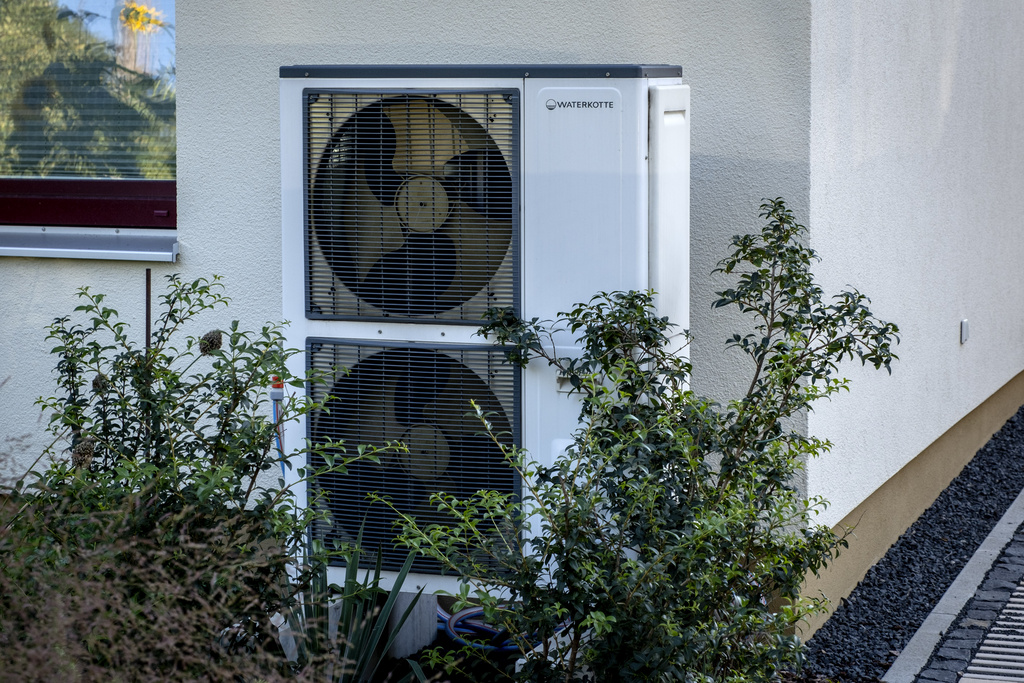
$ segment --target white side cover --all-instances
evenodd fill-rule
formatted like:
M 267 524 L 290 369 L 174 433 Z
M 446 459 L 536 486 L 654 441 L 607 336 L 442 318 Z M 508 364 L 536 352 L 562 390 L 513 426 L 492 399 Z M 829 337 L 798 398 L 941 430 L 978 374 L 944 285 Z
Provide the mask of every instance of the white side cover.
M 304 303 L 304 273 L 305 263 L 303 241 L 303 149 L 302 88 L 306 85 L 296 79 L 280 79 L 280 112 L 282 208 L 282 307 L 284 320 L 289 325 L 285 332 L 289 348 L 304 348 L 304 339 L 307 334 Z M 286 426 L 282 441 L 283 453 L 290 453 L 302 446 L 306 427 L 304 419 L 301 423 Z M 296 493 L 296 505 L 306 506 L 306 486 L 296 484 L 296 468 L 302 465 L 296 458 L 285 476 L 287 483 L 293 485 Z M 293 375 L 302 376 L 305 372 L 304 353 L 291 358 L 288 369 Z M 286 387 L 286 400 L 293 400 L 298 392 Z
M 526 317 L 550 318 L 601 291 L 646 287 L 647 280 L 647 204 L 646 200 L 647 96 L 645 79 L 565 80 L 527 79 L 524 85 L 523 110 L 524 186 L 523 213 L 523 309 Z
M 650 89 L 649 130 L 649 197 L 650 201 L 649 232 L 649 285 L 656 293 L 656 303 L 659 313 L 677 325 L 674 331 L 677 351 L 685 342 L 683 331 L 689 329 L 689 264 L 690 132 L 689 85 L 652 85 Z

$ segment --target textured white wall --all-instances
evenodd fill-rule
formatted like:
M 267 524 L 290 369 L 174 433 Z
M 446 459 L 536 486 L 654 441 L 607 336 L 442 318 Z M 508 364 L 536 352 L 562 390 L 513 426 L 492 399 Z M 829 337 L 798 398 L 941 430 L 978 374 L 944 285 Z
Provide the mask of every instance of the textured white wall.
M 140 343 L 144 343 L 145 264 L 51 259 L 6 258 L 0 258 L 0 478 L 17 477 L 33 464 L 49 441 L 45 433 L 47 420 L 34 403 L 36 399 L 53 394 L 56 375 L 52 372 L 57 359 L 48 353 L 55 343 L 45 341 L 46 328 L 58 316 L 68 315 L 80 302 L 74 294 L 81 285 L 113 295 L 108 301 L 132 327 L 131 332 Z M 170 264 L 151 264 L 154 287 Z
M 921 1 L 812 4 L 811 155 L 811 244 L 824 259 L 818 270 L 827 292 L 851 284 L 872 297 L 876 314 L 901 325 L 902 341 L 892 377 L 847 366 L 853 392 L 817 409 L 808 419 L 811 432 L 835 441 L 835 451 L 808 467 L 809 490 L 833 503 L 822 521 L 835 523 L 944 432 L 1024 368 L 1024 241 L 1020 227 L 1024 213 L 1024 45 L 1024 4 L 1015 1 L 974 3 Z M 970 320 L 970 340 L 959 344 L 959 323 Z
M 252 2 L 240 7 L 192 0 L 178 0 L 177 12 L 179 264 L 155 267 L 155 274 L 178 270 L 188 277 L 222 274 L 235 303 L 210 326 L 234 316 L 250 327 L 281 316 L 278 66 L 303 63 L 681 63 L 685 80 L 692 88 L 692 326 L 697 336 L 693 350 L 698 390 L 726 397 L 743 384 L 735 358 L 722 358 L 721 342 L 735 326 L 726 316 L 709 309 L 716 283 L 708 276 L 732 235 L 756 227 L 756 209 L 762 197 L 784 195 L 804 214 L 809 199 L 810 8 L 806 2 L 738 0 L 711 3 L 665 0 L 636 4 L 593 0 L 443 3 L 425 0 Z M 70 311 L 73 288 L 86 283 L 113 294 L 113 305 L 127 311 L 141 299 L 144 264 L 0 259 L 0 309 L 7 323 L 0 328 L 0 384 L 0 426 L 0 438 L 37 430 L 38 414 L 31 401 L 51 389 L 51 364 L 41 329 L 49 319 Z M 41 439 L 18 460 L 24 463 Z

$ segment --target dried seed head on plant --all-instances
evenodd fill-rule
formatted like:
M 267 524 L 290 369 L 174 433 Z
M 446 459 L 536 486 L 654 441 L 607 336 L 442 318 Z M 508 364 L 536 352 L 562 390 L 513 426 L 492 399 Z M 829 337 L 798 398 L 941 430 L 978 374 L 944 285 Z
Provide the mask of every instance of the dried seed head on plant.
M 72 448 L 72 465 L 76 468 L 87 468 L 91 462 L 95 451 L 95 445 L 96 441 L 95 437 L 87 436 L 77 441 Z
M 201 336 L 199 344 L 200 355 L 210 355 L 213 351 L 218 350 L 222 347 L 222 343 L 223 333 L 219 330 L 213 330 Z
M 95 393 L 106 393 L 110 386 L 109 378 L 103 373 L 99 372 L 94 377 L 92 381 L 92 388 Z

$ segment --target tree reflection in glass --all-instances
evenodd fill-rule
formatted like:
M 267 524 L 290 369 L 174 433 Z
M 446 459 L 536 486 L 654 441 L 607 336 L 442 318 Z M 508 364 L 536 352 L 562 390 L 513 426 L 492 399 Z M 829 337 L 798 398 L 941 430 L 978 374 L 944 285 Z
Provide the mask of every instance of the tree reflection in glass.
M 173 26 L 164 12 L 150 5 L 121 0 L 113 3 L 107 16 L 87 9 L 68 9 L 51 0 L 8 0 L 0 5 L 0 176 L 165 179 L 175 179 L 175 92 L 173 48 L 154 56 L 154 43 L 173 45 Z

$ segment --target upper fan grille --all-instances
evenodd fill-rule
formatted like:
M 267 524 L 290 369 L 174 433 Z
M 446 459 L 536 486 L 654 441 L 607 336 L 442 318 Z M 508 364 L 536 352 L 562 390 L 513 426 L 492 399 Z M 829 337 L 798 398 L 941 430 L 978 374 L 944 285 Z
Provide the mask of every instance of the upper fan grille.
M 342 91 L 306 92 L 306 171 L 307 315 L 312 318 L 409 320 L 477 323 L 488 306 L 516 306 L 519 204 L 518 94 L 514 91 L 422 94 Z
M 517 442 L 518 372 L 504 360 L 504 351 L 493 347 L 455 347 L 440 349 L 417 346 L 394 346 L 327 340 L 310 340 L 308 358 L 312 369 L 336 373 L 328 384 L 311 386 L 312 399 L 326 402 L 325 409 L 310 416 L 309 429 L 310 441 L 345 440 L 351 453 L 360 444 L 377 446 L 401 441 L 409 448 L 406 452 L 384 454 L 378 463 L 363 461 L 351 464 L 345 474 L 319 476 L 316 486 L 326 493 L 332 524 L 319 530 L 326 541 L 353 541 L 362 526 L 365 562 L 374 564 L 378 546 L 384 568 L 399 569 L 408 551 L 394 546 L 396 514 L 379 504 L 372 508 L 366 494 L 376 492 L 389 498 L 398 511 L 415 516 L 422 523 L 451 523 L 430 504 L 430 494 L 442 491 L 465 500 L 480 489 L 512 493 L 518 490 L 516 474 L 472 411 L 471 400 L 487 413 L 494 433 L 507 442 Z M 439 567 L 435 561 L 420 557 L 414 566 L 420 572 L 437 572 Z M 517 533 L 512 526 L 494 533 Z M 348 372 L 335 372 L 340 367 L 348 368 Z

